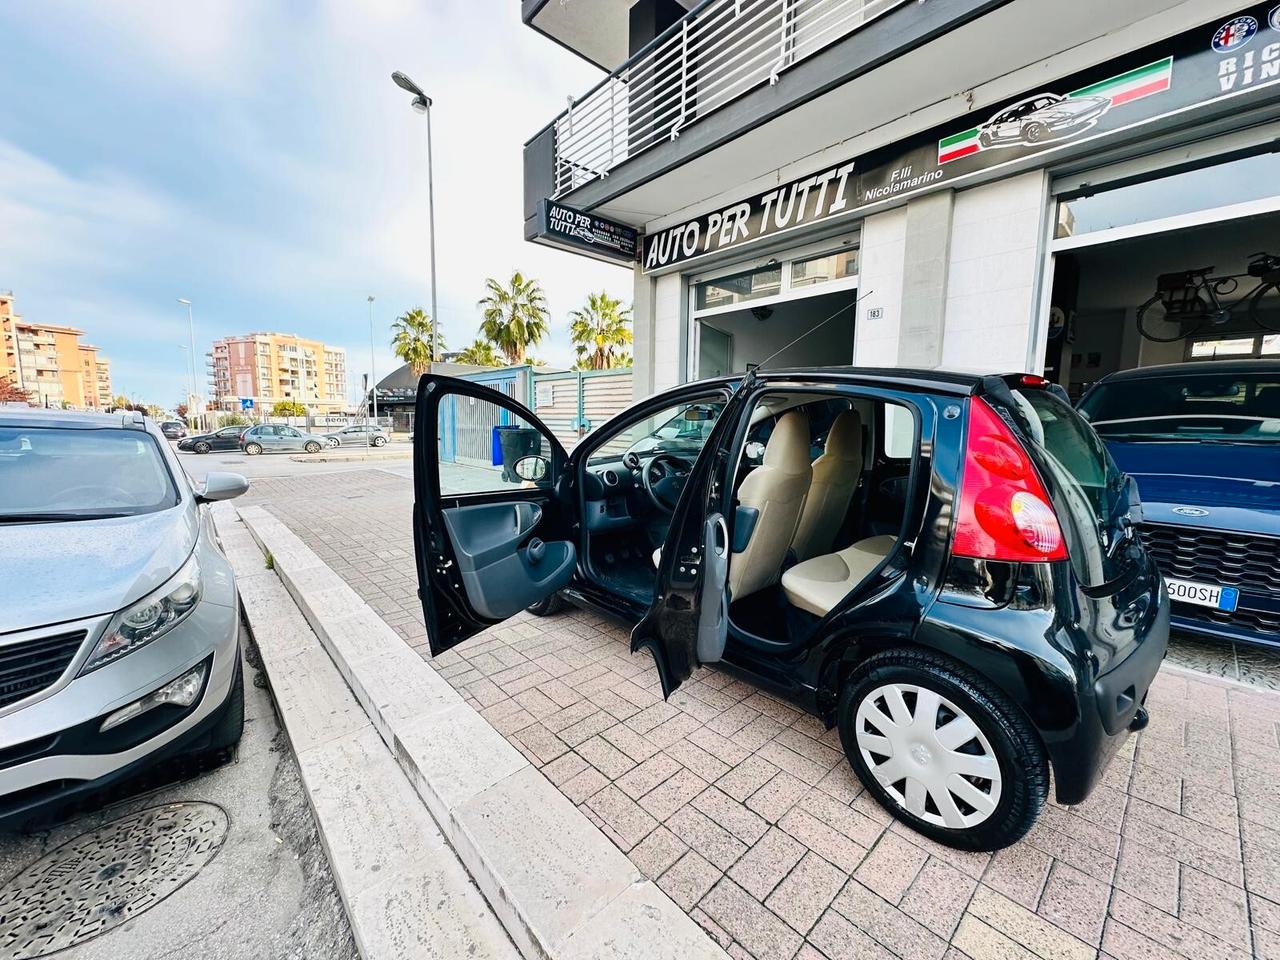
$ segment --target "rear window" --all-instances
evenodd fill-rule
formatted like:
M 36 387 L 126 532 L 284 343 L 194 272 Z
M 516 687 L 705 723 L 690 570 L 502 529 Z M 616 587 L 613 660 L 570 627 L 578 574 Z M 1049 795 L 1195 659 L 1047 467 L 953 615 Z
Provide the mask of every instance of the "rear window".
M 1041 389 L 1013 390 L 1015 416 L 1025 436 L 1033 440 L 1031 452 L 1045 480 L 1068 541 L 1068 551 L 1078 579 L 1086 586 L 1096 586 L 1113 580 L 1123 572 L 1126 552 L 1113 549 L 1123 530 L 1122 522 L 1129 512 L 1130 495 L 1126 476 L 1117 468 L 1100 437 L 1070 405 L 1051 392 Z
M 180 498 L 154 438 L 140 430 L 29 428 L 0 426 L 0 522 L 20 522 L 24 516 L 44 520 L 70 520 L 149 513 L 176 505 Z

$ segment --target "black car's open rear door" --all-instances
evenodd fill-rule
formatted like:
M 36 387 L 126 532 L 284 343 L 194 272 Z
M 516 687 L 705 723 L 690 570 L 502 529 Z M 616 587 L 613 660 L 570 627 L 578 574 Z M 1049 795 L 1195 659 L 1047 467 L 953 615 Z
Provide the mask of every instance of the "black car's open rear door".
M 416 565 L 428 639 L 433 656 L 567 586 L 577 569 L 569 519 L 554 492 L 568 458 L 553 433 L 524 406 L 498 390 L 449 377 L 423 375 L 419 382 L 414 423 L 414 530 Z
M 724 512 L 731 508 L 731 491 L 723 489 L 730 455 L 735 457 L 738 422 L 747 407 L 751 376 L 732 395 L 692 468 L 676 506 L 660 558 L 652 606 L 631 634 L 631 652 L 647 647 L 655 658 L 664 695 L 668 698 L 698 665 L 721 660 L 727 636 L 727 576 L 730 550 Z

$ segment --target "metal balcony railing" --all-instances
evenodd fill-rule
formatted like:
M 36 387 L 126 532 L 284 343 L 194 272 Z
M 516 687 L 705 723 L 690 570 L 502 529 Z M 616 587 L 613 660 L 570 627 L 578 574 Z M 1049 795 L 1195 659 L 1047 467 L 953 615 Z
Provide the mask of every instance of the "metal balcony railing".
M 776 84 L 785 70 L 908 0 L 706 0 L 580 99 L 570 101 L 570 107 L 554 120 L 554 196 L 559 196 L 597 178 L 654 145 L 676 139 L 684 129 L 762 83 Z

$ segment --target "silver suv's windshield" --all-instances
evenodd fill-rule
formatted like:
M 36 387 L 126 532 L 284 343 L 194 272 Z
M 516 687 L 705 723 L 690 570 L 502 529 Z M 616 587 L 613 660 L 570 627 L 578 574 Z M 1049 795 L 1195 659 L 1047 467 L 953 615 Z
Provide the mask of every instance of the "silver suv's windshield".
M 173 480 L 154 439 L 144 431 L 119 429 L 70 429 L 0 426 L 0 523 L 72 520 L 143 514 L 171 507 L 180 501 Z
M 1082 401 L 1079 412 L 1104 439 L 1131 442 L 1203 442 L 1269 444 L 1280 444 L 1280 370 L 1255 373 L 1211 372 L 1157 376 L 1112 381 L 1098 385 Z

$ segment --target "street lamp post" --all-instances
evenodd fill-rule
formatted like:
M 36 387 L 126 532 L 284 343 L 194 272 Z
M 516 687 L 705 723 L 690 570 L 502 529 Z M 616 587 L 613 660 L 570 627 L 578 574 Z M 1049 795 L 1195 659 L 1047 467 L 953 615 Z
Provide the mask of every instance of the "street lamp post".
M 178 298 L 177 302 L 186 306 L 189 320 L 191 392 L 188 402 L 188 425 L 196 428 L 190 405 L 196 402 L 196 356 L 194 336 L 193 309 L 193 304 L 190 299 Z
M 376 373 L 375 360 L 375 342 L 373 318 L 373 305 L 375 298 L 372 294 L 367 296 L 369 319 L 371 352 L 370 357 L 370 391 L 374 429 L 377 425 Z M 367 446 L 372 445 L 372 433 L 367 428 L 366 433 Z M 366 403 L 366 418 L 370 404 Z
M 435 239 L 433 188 L 432 142 L 430 115 L 432 100 L 411 80 L 402 72 L 397 71 L 392 74 L 392 78 L 396 85 L 415 96 L 410 106 L 416 111 L 426 115 L 427 128 L 428 176 L 428 205 L 430 240 L 431 302 L 432 337 L 431 348 L 431 360 L 433 364 L 438 356 L 438 326 Z

